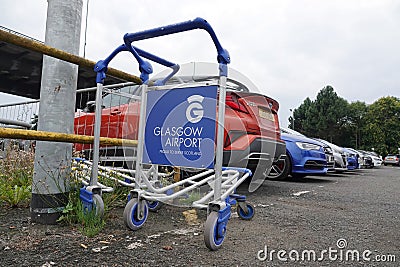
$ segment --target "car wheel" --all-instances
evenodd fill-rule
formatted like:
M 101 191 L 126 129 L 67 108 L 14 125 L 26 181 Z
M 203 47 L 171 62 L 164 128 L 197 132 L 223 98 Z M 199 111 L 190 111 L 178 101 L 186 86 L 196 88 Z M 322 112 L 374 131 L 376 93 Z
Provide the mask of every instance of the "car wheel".
M 289 172 L 291 169 L 291 163 L 289 155 L 286 155 L 285 159 L 279 160 L 273 163 L 270 171 L 267 177 L 268 179 L 273 180 L 282 180 L 287 179 Z

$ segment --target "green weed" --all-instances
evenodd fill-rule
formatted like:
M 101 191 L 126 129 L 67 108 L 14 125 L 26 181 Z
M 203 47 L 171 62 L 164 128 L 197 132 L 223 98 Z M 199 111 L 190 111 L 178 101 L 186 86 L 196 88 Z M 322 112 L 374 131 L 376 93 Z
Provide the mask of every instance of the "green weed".
M 107 219 L 107 212 L 111 209 L 125 204 L 128 189 L 119 185 L 117 182 L 110 179 L 106 179 L 100 176 L 98 178 L 100 183 L 115 189 L 111 192 L 103 193 L 102 197 L 104 204 L 105 213 L 106 215 L 103 217 L 97 215 L 94 208 L 90 211 L 84 210 L 83 205 L 79 197 L 81 182 L 81 178 L 88 175 L 89 173 L 78 168 L 72 168 L 71 178 L 72 176 L 72 185 L 67 206 L 63 209 L 62 215 L 59 219 L 59 222 L 69 224 L 69 225 L 76 224 L 80 225 L 80 230 L 85 236 L 92 237 L 98 234 L 104 227 Z M 117 174 L 115 174 L 114 178 L 119 178 Z
M 0 159 L 0 204 L 4 203 L 12 207 L 28 207 L 31 197 L 31 188 L 33 172 L 33 167 L 34 153 L 23 151 L 11 146 L 12 147 L 7 148 L 6 158 Z
M 0 205 L 4 204 L 11 207 L 28 207 L 30 203 L 32 193 L 32 179 L 34 171 L 34 153 L 20 150 L 16 147 L 11 146 L 8 150 L 6 157 L 0 160 Z M 89 173 L 72 168 L 71 177 L 64 182 L 69 184 L 65 187 L 70 189 L 69 193 L 68 202 L 61 215 L 58 222 L 69 225 L 79 225 L 80 231 L 85 235 L 89 237 L 96 236 L 104 227 L 108 216 L 101 217 L 96 215 L 95 211 L 89 211 L 83 210 L 82 202 L 79 197 L 79 190 L 82 185 L 81 178 Z M 102 184 L 115 188 L 112 192 L 102 194 L 106 213 L 113 208 L 125 205 L 128 188 L 121 186 L 115 181 L 111 179 L 106 179 L 99 176 L 99 180 Z M 116 172 L 112 177 L 120 179 Z M 60 186 L 60 190 L 66 186 Z M 61 174 L 53 174 L 56 176 Z

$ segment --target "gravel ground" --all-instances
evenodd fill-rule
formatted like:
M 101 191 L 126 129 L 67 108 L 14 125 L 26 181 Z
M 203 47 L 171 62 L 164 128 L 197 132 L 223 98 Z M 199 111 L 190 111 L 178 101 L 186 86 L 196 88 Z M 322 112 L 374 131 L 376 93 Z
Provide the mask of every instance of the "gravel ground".
M 336 174 L 282 182 L 272 181 L 265 181 L 262 187 L 254 193 L 247 194 L 248 198 L 256 207 L 256 214 L 252 221 L 242 221 L 234 214 L 228 224 L 228 232 L 221 250 L 211 252 L 205 247 L 203 237 L 203 225 L 206 219 L 206 211 L 197 211 L 199 224 L 191 225 L 187 223 L 183 214 L 187 209 L 169 206 L 164 206 L 158 213 L 151 213 L 143 228 L 135 232 L 128 230 L 124 225 L 122 217 L 123 208 L 113 210 L 107 215 L 110 217 L 104 230 L 94 238 L 85 237 L 76 229 L 68 227 L 31 224 L 28 209 L 18 209 L 6 210 L 0 207 L 0 266 L 344 266 L 398 266 L 400 261 L 399 205 L 400 195 L 400 168 L 383 166 L 375 169 L 365 169 L 340 175 Z M 380 258 L 392 262 L 377 262 Z M 311 251 L 315 251 L 316 259 L 312 256 Z M 245 193 L 244 186 L 238 190 Z M 355 260 L 358 252 L 360 260 Z

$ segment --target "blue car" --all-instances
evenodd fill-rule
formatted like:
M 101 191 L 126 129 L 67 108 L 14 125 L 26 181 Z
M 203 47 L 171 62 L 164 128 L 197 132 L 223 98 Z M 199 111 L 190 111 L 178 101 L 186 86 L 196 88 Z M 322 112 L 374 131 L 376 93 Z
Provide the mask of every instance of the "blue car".
M 300 178 L 310 175 L 317 175 L 326 174 L 327 170 L 328 170 L 327 165 L 326 155 L 324 151 L 324 145 L 318 141 L 309 138 L 295 131 L 287 129 L 281 129 L 281 139 L 285 141 L 286 147 L 286 157 L 274 163 L 268 176 L 269 179 L 284 180 L 290 175 L 293 177 Z
M 357 154 L 351 149 L 347 148 L 343 148 L 344 153 L 345 152 L 347 160 L 348 166 L 347 164 L 347 169 L 350 170 L 354 170 L 359 168 L 359 164 L 358 159 L 359 157 L 357 152 Z

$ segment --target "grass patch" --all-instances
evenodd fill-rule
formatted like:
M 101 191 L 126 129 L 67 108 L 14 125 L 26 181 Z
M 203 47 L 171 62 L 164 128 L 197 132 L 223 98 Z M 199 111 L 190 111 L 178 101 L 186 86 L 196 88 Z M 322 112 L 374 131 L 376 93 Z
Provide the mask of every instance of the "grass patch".
M 32 182 L 34 153 L 23 151 L 11 145 L 7 150 L 6 156 L 0 160 L 0 197 L 1 203 L 13 207 L 28 207 L 31 199 L 31 188 Z
M 105 215 L 102 217 L 97 215 L 94 207 L 91 211 L 84 210 L 83 205 L 79 197 L 81 185 L 81 178 L 84 176 L 90 175 L 90 171 L 77 168 L 72 168 L 71 179 L 72 183 L 71 190 L 69 194 L 69 200 L 67 205 L 59 219 L 59 222 L 71 225 L 80 225 L 80 230 L 85 236 L 92 237 L 98 234 L 105 226 L 107 218 L 107 212 L 112 209 L 117 207 L 124 206 L 126 202 L 126 197 L 129 190 L 128 188 L 120 186 L 116 181 L 99 176 L 98 181 L 104 185 L 114 188 L 112 192 L 103 193 L 102 198 L 104 205 Z
M 94 209 L 90 211 L 84 210 L 81 200 L 79 198 L 79 190 L 74 190 L 70 192 L 69 201 L 62 213 L 62 216 L 57 221 L 68 225 L 79 225 L 79 229 L 81 233 L 88 237 L 92 237 L 96 235 L 104 228 L 105 224 L 105 217 L 97 216 L 97 215 Z
M 98 234 L 104 228 L 107 218 L 107 211 L 117 207 L 125 206 L 126 201 L 126 197 L 129 190 L 127 187 L 120 186 L 117 182 L 110 179 L 106 179 L 99 176 L 99 181 L 103 184 L 114 188 L 113 192 L 101 194 L 104 202 L 105 212 L 105 216 L 101 217 L 97 216 L 95 211 L 87 211 L 83 210 L 82 202 L 79 197 L 79 191 L 82 185 L 81 181 L 82 175 L 88 175 L 88 173 L 82 172 L 72 167 L 71 178 L 67 180 L 70 189 L 68 203 L 58 221 L 63 224 L 70 225 L 78 225 L 81 232 L 88 237 L 92 237 Z M 34 153 L 20 150 L 17 146 L 11 146 L 8 150 L 5 157 L 0 159 L 0 204 L 10 208 L 25 207 L 29 207 L 32 194 L 32 179 L 34 171 Z

